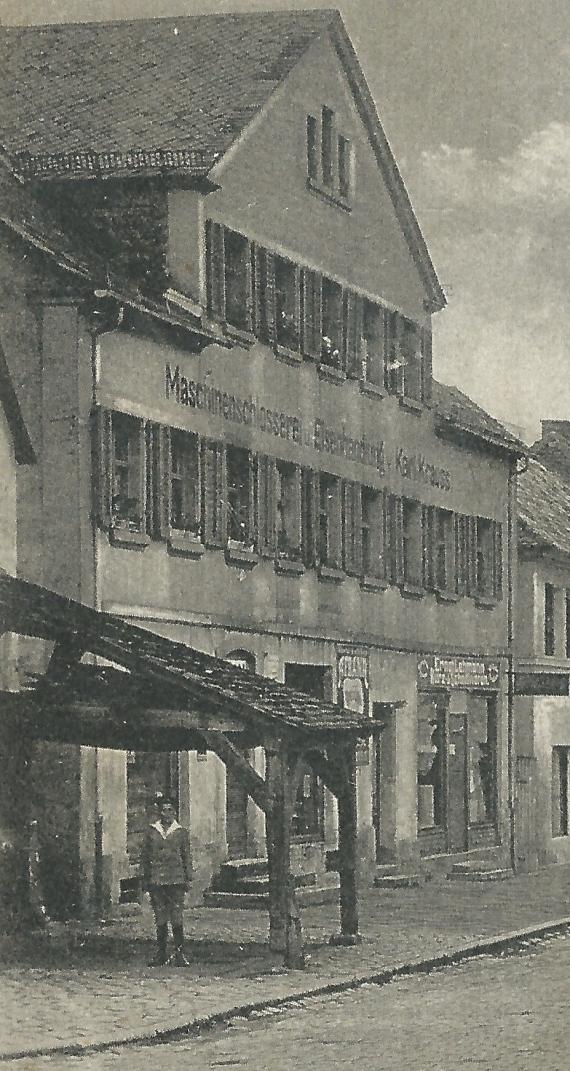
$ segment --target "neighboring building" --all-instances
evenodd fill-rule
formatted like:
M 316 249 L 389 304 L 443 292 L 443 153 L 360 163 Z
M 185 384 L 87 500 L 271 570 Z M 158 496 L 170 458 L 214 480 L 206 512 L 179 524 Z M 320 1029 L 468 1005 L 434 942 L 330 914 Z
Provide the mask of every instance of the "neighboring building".
M 564 421 L 543 421 L 543 439 L 533 447 L 527 470 L 518 477 L 519 560 L 515 613 L 516 661 L 515 752 L 517 759 L 517 856 L 519 865 L 528 867 L 570 861 L 569 799 L 570 753 L 570 481 L 559 473 L 570 473 L 570 426 Z
M 49 207 L 49 256 L 58 248 L 57 282 L 44 289 L 33 321 L 20 316 L 18 364 L 42 429 L 41 477 L 31 496 L 43 543 L 41 580 L 49 587 L 303 690 L 369 709 L 385 722 L 379 742 L 360 747 L 358 775 L 360 851 L 363 866 L 485 849 L 504 853 L 509 844 L 508 682 L 512 475 L 521 444 L 459 391 L 432 382 L 431 318 L 446 302 L 340 15 L 316 11 L 10 29 L 2 62 L 12 91 L 4 140 L 12 166 L 37 199 L 35 218 Z M 157 787 L 177 792 L 181 816 L 190 827 L 201 890 L 224 860 L 263 852 L 262 816 L 212 753 L 164 754 L 60 748 L 57 770 L 65 765 L 74 862 L 88 889 L 93 870 L 95 817 L 103 815 L 103 852 L 113 896 L 136 869 L 147 797 Z M 333 799 L 308 772 L 299 791 L 294 820 L 296 862 L 326 882 L 325 853 L 337 845 Z M 15 206 L 9 217 L 14 242 L 23 240 Z M 10 311 L 1 330 L 15 331 Z

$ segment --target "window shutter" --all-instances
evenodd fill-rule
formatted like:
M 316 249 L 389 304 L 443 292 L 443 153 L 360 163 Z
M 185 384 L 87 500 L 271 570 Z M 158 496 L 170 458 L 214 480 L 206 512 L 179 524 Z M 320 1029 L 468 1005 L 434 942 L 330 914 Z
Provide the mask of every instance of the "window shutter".
M 112 472 L 112 414 L 107 410 L 98 406 L 92 413 L 92 454 L 94 515 L 100 528 L 106 529 L 110 527 L 112 519 Z
M 342 532 L 342 550 L 343 568 L 349 575 L 360 576 L 362 572 L 362 552 L 361 533 L 362 517 L 361 488 L 359 484 L 349 481 L 342 481 L 342 519 L 343 523 Z
M 341 492 L 341 480 L 336 478 L 329 484 L 328 515 L 329 538 L 328 555 L 328 560 L 327 564 L 334 568 L 338 569 L 342 568 L 342 525 Z
M 321 274 L 308 269 L 303 269 L 303 352 L 308 356 L 320 361 L 322 344 L 322 314 L 321 301 L 322 279 Z
M 403 502 L 401 498 L 395 495 L 390 494 L 386 495 L 386 527 L 385 532 L 386 536 L 387 564 L 389 578 L 393 584 L 399 584 L 403 582 L 404 578 L 403 518 Z
M 470 516 L 466 518 L 467 536 L 467 594 L 473 596 L 478 593 L 477 545 L 477 518 Z
M 503 592 L 503 553 L 502 530 L 502 526 L 499 522 L 494 522 L 493 527 L 493 594 L 498 599 L 502 598 Z
M 202 516 L 203 538 L 205 543 L 210 546 L 224 546 L 226 541 L 227 514 L 226 495 L 225 462 L 225 450 L 222 443 L 205 440 L 202 444 L 203 493 L 202 498 Z
M 422 582 L 424 587 L 428 590 L 433 590 L 435 586 L 435 507 L 422 505 Z
M 156 531 L 160 538 L 168 540 L 170 533 L 171 505 L 171 433 L 169 427 L 159 426 L 156 430 L 155 442 L 156 450 L 155 470 L 156 474 Z
M 265 250 L 265 329 L 268 343 L 272 346 L 276 344 L 276 311 L 275 288 L 275 261 L 274 254 Z
M 273 557 L 276 552 L 276 511 L 277 507 L 276 496 L 276 463 L 274 459 L 259 454 L 257 458 L 257 547 L 260 554 L 267 557 Z
M 454 555 L 455 563 L 455 590 L 458 595 L 465 595 L 467 592 L 467 566 L 466 543 L 466 523 L 467 519 L 464 515 L 458 514 L 454 514 L 454 537 L 455 551 Z
M 319 492 L 319 473 L 303 468 L 301 484 L 301 528 L 303 560 L 308 567 L 316 566 L 318 560 Z
M 225 266 L 224 243 L 224 229 L 222 225 L 211 220 L 206 220 L 206 264 L 207 286 L 207 298 L 208 312 L 214 319 L 225 319 Z
M 257 475 L 256 456 L 250 453 L 249 458 L 248 506 L 247 521 L 247 536 L 248 542 L 251 546 L 255 546 L 256 542 L 257 510 Z
M 140 530 L 144 532 L 146 512 L 146 421 L 140 420 L 137 427 L 138 443 L 138 448 L 133 462 L 134 466 L 134 485 L 137 489 L 139 506 Z
M 432 362 L 432 334 L 429 328 L 422 329 L 421 344 L 422 359 L 421 374 L 421 400 L 429 404 L 432 397 L 432 377 L 433 373 Z
M 255 312 L 254 309 L 255 298 L 254 285 L 255 280 L 254 261 L 255 252 L 254 247 L 254 243 L 248 240 L 245 268 L 246 294 L 246 330 L 253 332 Z
M 347 290 L 344 295 L 343 309 L 344 315 L 344 330 L 345 346 L 344 361 L 347 375 L 354 378 L 362 378 L 362 362 L 361 343 L 363 331 L 363 305 L 361 296 Z
M 383 580 L 386 576 L 386 492 L 378 492 L 375 503 L 370 533 L 372 576 Z

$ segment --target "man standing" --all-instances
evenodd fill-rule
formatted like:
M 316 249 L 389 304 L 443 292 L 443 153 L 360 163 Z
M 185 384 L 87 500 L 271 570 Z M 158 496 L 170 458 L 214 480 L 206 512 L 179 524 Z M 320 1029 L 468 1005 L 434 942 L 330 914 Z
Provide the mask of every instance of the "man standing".
M 149 966 L 160 966 L 171 962 L 176 966 L 190 966 L 184 954 L 183 906 L 185 894 L 188 890 L 192 875 L 192 869 L 188 831 L 176 821 L 176 811 L 173 801 L 160 795 L 155 802 L 160 816 L 147 830 L 142 850 L 142 867 L 143 887 L 149 894 L 155 918 L 158 948 L 157 953 Z M 173 955 L 168 960 L 167 953 L 168 925 L 169 921 L 171 925 L 175 950 Z

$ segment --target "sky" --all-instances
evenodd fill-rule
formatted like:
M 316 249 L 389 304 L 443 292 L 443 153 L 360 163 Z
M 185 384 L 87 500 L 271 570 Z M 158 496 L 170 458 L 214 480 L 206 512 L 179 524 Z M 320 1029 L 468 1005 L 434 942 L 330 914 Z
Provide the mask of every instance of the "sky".
M 459 386 L 500 419 L 518 426 L 530 442 L 540 434 L 540 418 L 570 419 L 570 113 L 570 3 L 566 0 L 341 0 L 125 0 L 0 0 L 0 20 L 3 24 L 98 20 L 212 12 L 338 6 L 351 36 L 448 300 L 448 307 L 434 317 L 434 368 L 439 380 Z

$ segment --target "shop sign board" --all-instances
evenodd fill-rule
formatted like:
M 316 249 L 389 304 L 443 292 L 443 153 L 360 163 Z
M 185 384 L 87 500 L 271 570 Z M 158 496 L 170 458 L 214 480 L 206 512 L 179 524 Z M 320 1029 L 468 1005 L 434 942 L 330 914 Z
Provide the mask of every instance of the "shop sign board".
M 362 714 L 368 710 L 369 665 L 368 652 L 362 649 L 350 648 L 339 648 L 337 654 L 337 675 L 339 699 L 341 695 L 343 708 Z M 357 765 L 366 765 L 369 761 L 369 740 L 360 740 L 357 747 Z
M 498 659 L 489 659 L 466 656 L 455 656 L 428 654 L 419 658 L 417 665 L 418 687 L 423 688 L 434 686 L 453 688 L 497 688 L 500 677 L 500 664 Z

